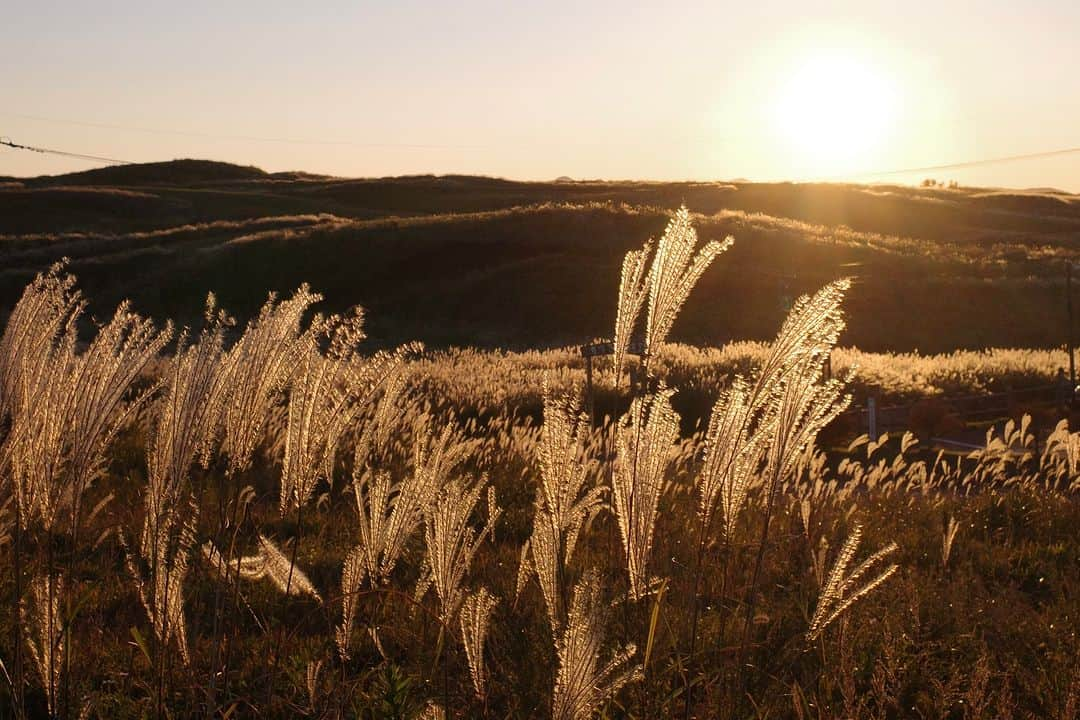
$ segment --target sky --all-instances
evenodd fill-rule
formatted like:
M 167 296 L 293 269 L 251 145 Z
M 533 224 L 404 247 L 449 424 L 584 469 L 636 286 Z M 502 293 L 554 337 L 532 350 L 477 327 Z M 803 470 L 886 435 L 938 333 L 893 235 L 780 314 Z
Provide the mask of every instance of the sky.
M 1059 188 L 1080 193 L 1080 153 L 958 169 L 882 175 L 890 171 L 1080 147 L 1080 3 L 1070 0 L 910 0 L 906 2 L 769 0 L 740 3 L 640 3 L 599 0 L 524 2 L 201 2 L 35 2 L 6 5 L 0 34 L 0 134 L 16 143 L 140 162 L 190 157 L 345 176 L 466 173 L 522 179 L 583 178 L 679 180 L 843 180 L 916 182 L 926 176 L 983 186 Z M 94 167 L 97 163 L 0 147 L 0 175 L 54 174 Z

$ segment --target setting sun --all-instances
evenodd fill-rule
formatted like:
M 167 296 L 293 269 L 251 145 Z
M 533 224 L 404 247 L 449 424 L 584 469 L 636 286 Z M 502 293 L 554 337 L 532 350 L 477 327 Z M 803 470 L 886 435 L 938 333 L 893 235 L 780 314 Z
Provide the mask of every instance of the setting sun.
M 792 161 L 813 175 L 825 175 L 853 170 L 870 164 L 888 140 L 897 103 L 895 84 L 886 72 L 867 59 L 840 52 L 820 52 L 806 55 L 795 62 L 786 80 L 779 84 L 774 106 L 774 121 L 777 133 L 792 154 Z

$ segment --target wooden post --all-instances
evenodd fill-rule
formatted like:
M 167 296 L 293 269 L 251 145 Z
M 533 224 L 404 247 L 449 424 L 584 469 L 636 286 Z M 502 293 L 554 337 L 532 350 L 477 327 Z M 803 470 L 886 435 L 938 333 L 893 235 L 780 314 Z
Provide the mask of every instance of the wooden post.
M 1068 382 L 1064 373 L 1063 369 L 1059 367 L 1056 376 L 1055 399 L 1059 415 L 1064 415 L 1066 407 L 1067 387 Z
M 614 345 L 612 341 L 601 341 L 580 346 L 579 350 L 584 360 L 586 376 L 586 390 L 588 397 L 589 411 L 591 416 L 595 417 L 593 371 L 593 357 L 614 355 Z M 637 355 L 643 362 L 647 362 L 644 345 L 639 340 L 629 343 L 627 350 L 627 355 Z M 626 364 L 626 369 L 630 376 L 630 392 L 633 397 L 637 387 L 633 365 Z M 619 390 L 621 378 L 616 377 L 615 382 L 615 390 Z
M 876 397 L 870 396 L 867 400 L 868 428 L 868 435 L 871 441 L 876 441 L 878 437 L 877 430 L 877 404 Z
M 586 387 L 586 395 L 590 422 L 595 425 L 595 414 L 593 384 L 593 363 L 591 355 L 585 355 Z
M 1068 323 L 1066 337 L 1067 350 L 1069 357 L 1069 375 L 1070 385 L 1068 389 L 1068 402 L 1071 407 L 1073 402 L 1076 383 L 1076 376 L 1075 357 L 1073 341 L 1073 329 L 1074 325 L 1072 292 L 1071 288 L 1072 264 L 1070 261 L 1066 261 L 1066 296 L 1067 318 Z

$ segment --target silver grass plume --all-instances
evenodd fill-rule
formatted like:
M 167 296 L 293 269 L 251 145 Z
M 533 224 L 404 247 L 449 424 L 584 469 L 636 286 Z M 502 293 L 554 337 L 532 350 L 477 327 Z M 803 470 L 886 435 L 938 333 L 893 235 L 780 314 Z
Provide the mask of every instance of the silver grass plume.
M 631 643 L 616 650 L 607 661 L 601 662 L 608 608 L 601 596 L 599 578 L 595 570 L 589 570 L 575 586 L 566 626 L 556 645 L 559 666 L 556 677 L 552 705 L 552 720 L 589 720 L 601 704 L 625 685 L 640 677 L 640 666 L 630 665 L 637 648 Z
M 543 389 L 544 403 L 544 418 L 537 450 L 541 481 L 535 502 L 532 534 L 524 562 L 530 561 L 538 579 L 545 602 L 553 632 L 563 625 L 565 612 L 563 596 L 565 571 L 573 556 L 581 530 L 589 519 L 603 506 L 604 486 L 589 487 L 590 466 L 585 448 L 590 428 L 589 420 L 576 396 L 556 400 L 546 382 Z
M 259 539 L 260 553 L 264 560 L 265 576 L 283 593 L 287 595 L 308 595 L 321 603 L 321 596 L 305 573 L 300 570 L 275 544 L 264 536 L 260 534 Z
M 629 577 L 631 598 L 639 599 L 647 593 L 650 583 L 648 570 L 660 500 L 664 487 L 664 474 L 671 460 L 673 448 L 679 432 L 679 417 L 669 402 L 674 390 L 661 388 L 657 393 L 635 399 L 616 430 L 616 457 L 612 481 L 612 501 L 620 532 Z
M 829 284 L 812 296 L 804 296 L 798 300 L 781 328 L 752 384 L 738 377 L 729 389 L 721 393 L 712 411 L 705 439 L 704 463 L 696 481 L 699 493 L 699 513 L 706 528 L 711 524 L 718 509 L 724 538 L 731 539 L 751 482 L 767 467 L 767 474 L 779 482 L 791 474 L 821 429 L 846 407 L 851 400 L 843 394 L 844 382 L 838 379 L 821 383 L 824 365 L 844 326 L 840 305 L 850 284 L 847 279 Z
M 733 244 L 733 239 L 729 237 L 722 241 L 710 241 L 694 254 L 698 238 L 692 225 L 689 210 L 683 205 L 669 223 L 658 244 L 646 282 L 648 287 L 647 317 L 645 339 L 646 351 L 651 354 L 655 352 L 666 339 L 682 306 L 699 278 L 715 258 Z
M 77 518 L 81 492 L 103 472 L 105 451 L 138 408 L 151 397 L 152 391 L 145 391 L 133 401 L 126 403 L 125 398 L 144 369 L 158 354 L 172 335 L 171 323 L 161 332 L 152 323 L 131 312 L 129 303 L 123 302 L 118 308 L 111 321 L 100 329 L 82 356 L 70 389 L 75 397 L 75 411 L 72 426 L 72 471 L 77 494 L 74 505 Z
M 182 488 L 187 485 L 191 467 L 198 459 L 207 465 L 228 395 L 222 380 L 224 325 L 229 321 L 223 314 L 215 314 L 213 295 L 208 298 L 206 314 L 207 326 L 194 344 L 186 346 L 186 334 L 181 336 L 176 352 L 165 374 L 165 393 L 160 401 L 147 452 L 148 477 L 147 504 L 148 516 L 157 517 L 182 498 Z
M 647 273 L 646 269 L 652 249 L 652 242 L 648 241 L 641 249 L 628 252 L 625 256 L 621 270 L 614 338 L 614 353 L 613 364 L 617 383 L 623 368 L 631 339 L 643 307 L 648 308 L 645 326 L 645 353 L 654 354 L 666 339 L 680 310 L 700 276 L 716 257 L 734 243 L 730 236 L 723 241 L 710 241 L 694 254 L 698 239 L 687 208 L 682 205 L 669 223 L 657 246 Z
M 768 454 L 768 474 L 780 481 L 791 476 L 807 448 L 813 444 L 819 432 L 850 405 L 850 396 L 843 394 L 847 380 L 836 378 L 821 383 L 825 363 L 844 326 L 840 305 L 851 282 L 845 279 L 831 283 L 814 295 L 800 300 L 785 324 L 777 341 L 788 340 L 787 330 L 793 325 L 797 329 L 795 342 L 787 343 L 786 356 L 778 361 L 780 369 L 774 397 L 776 416 L 773 426 L 774 434 Z
M 406 412 L 403 406 L 403 398 L 407 398 L 408 375 L 405 363 L 388 356 L 381 363 L 378 355 L 371 361 L 389 367 L 379 373 L 384 377 L 381 394 L 370 415 L 364 419 L 354 447 L 354 475 L 360 475 L 362 469 L 366 468 L 389 452 L 394 435 L 399 426 L 399 417 Z M 422 344 L 414 343 L 400 348 L 397 352 L 402 360 L 408 355 L 418 354 L 423 348 Z
M 841 309 L 842 302 L 851 285 L 850 279 L 844 278 L 830 283 L 814 294 L 800 297 L 794 304 L 771 347 L 759 373 L 764 382 L 785 374 L 789 370 L 803 365 L 813 358 L 822 367 L 845 325 Z
M 475 592 L 468 594 L 463 601 L 460 614 L 460 621 L 463 643 L 474 688 L 478 697 L 482 699 L 486 696 L 486 676 L 483 655 L 492 612 L 498 601 L 486 588 L 482 587 Z
M 330 338 L 328 357 L 322 357 L 314 341 L 307 355 L 302 373 L 290 390 L 288 421 L 279 510 L 283 516 L 290 508 L 299 509 L 308 502 L 318 481 L 324 478 L 332 483 L 337 449 L 349 427 L 362 411 L 382 392 L 382 399 L 376 407 L 373 421 L 366 424 L 354 452 L 354 478 L 367 476 L 362 470 L 373 445 L 385 443 L 391 421 L 390 415 L 403 386 L 405 359 L 423 348 L 418 344 L 410 344 L 391 352 L 380 352 L 368 360 L 359 360 L 356 351 L 356 344 L 363 339 L 362 315 L 358 309 L 353 317 L 345 320 L 333 317 L 323 322 L 318 334 Z M 346 559 L 342 578 L 343 620 L 335 630 L 335 641 L 342 658 L 348 658 L 351 633 L 358 604 L 358 591 L 366 576 L 381 577 L 382 572 L 373 568 L 370 574 L 364 561 L 367 557 L 392 552 L 395 564 L 409 533 L 400 538 L 401 545 L 388 548 L 385 543 L 398 541 L 397 535 L 389 538 L 381 535 L 391 490 L 389 476 L 379 475 L 372 481 L 369 496 L 375 506 L 365 514 L 361 479 L 354 479 L 353 486 L 360 512 L 361 543 L 351 551 Z M 400 522 L 409 503 L 408 498 L 398 516 Z M 391 534 L 403 528 L 394 527 Z
M 381 453 L 387 452 L 398 426 L 398 417 L 401 413 L 400 401 L 406 393 L 408 380 L 407 363 L 424 351 L 423 343 L 411 342 L 390 351 L 379 351 L 371 356 L 362 359 L 355 356 L 346 366 L 346 383 L 354 396 L 355 409 L 348 417 L 348 424 L 354 425 L 362 409 L 368 409 L 372 411 L 362 428 L 354 450 L 354 461 L 359 461 L 361 467 L 366 466 L 372 452 Z M 328 466 L 323 470 L 327 477 L 331 476 L 335 450 L 326 454 Z M 345 427 L 335 429 L 335 444 L 345 440 Z M 362 452 L 360 445 L 366 446 L 366 450 Z
M 29 596 L 20 600 L 20 617 L 30 657 L 46 695 L 49 715 L 55 717 L 62 670 L 65 665 L 66 644 L 61 609 L 61 599 L 64 593 L 65 583 L 63 575 L 36 575 L 29 585 Z
M 290 509 L 297 509 L 308 502 L 319 480 L 332 481 L 337 451 L 343 437 L 365 407 L 374 402 L 380 391 L 401 376 L 405 359 L 419 349 L 418 345 L 410 344 L 391 352 L 379 352 L 370 359 L 360 360 L 355 346 L 363 337 L 361 313 L 358 308 L 352 316 L 345 318 L 336 316 L 316 322 L 314 331 L 303 337 L 310 345 L 301 362 L 301 366 L 289 392 L 288 418 L 279 510 L 283 515 Z M 329 351 L 325 357 L 320 353 L 318 343 L 322 337 L 329 338 Z
M 771 421 L 776 415 L 767 408 L 755 407 L 753 391 L 742 378 L 737 377 L 729 389 L 722 391 L 712 411 L 704 440 L 704 455 L 701 469 L 696 479 L 699 495 L 699 516 L 704 527 L 709 529 L 719 509 L 722 534 L 728 541 L 733 537 L 739 512 L 745 503 L 749 488 L 756 477 L 771 437 Z
M 122 303 L 109 323 L 100 328 L 83 353 L 77 353 L 74 325 L 79 316 L 70 316 L 56 342 L 36 346 L 42 355 L 20 359 L 18 390 L 12 396 L 10 432 L 0 453 L 0 466 L 8 472 L 23 527 L 36 523 L 51 534 L 62 519 L 73 533 L 79 525 L 83 492 L 103 473 L 106 452 L 117 435 L 153 393 L 153 387 L 129 399 L 135 381 L 172 335 L 170 326 L 159 332 L 152 323 L 130 312 L 128 303 Z
M 618 383 L 637 321 L 648 295 L 648 285 L 646 281 L 646 269 L 652 247 L 651 240 L 646 242 L 641 249 L 629 251 L 624 257 L 621 271 L 614 336 L 614 350 L 613 363 L 616 383 Z
M 258 538 L 259 550 L 256 555 L 237 558 L 226 561 L 212 543 L 208 542 L 203 545 L 202 550 L 204 557 L 210 566 L 216 570 L 222 579 L 236 578 L 252 581 L 266 578 L 284 594 L 292 596 L 308 595 L 321 603 L 322 598 L 306 574 L 293 564 L 290 560 L 271 540 L 260 534 Z
M 366 576 L 362 547 L 358 546 L 352 549 L 346 557 L 344 564 L 341 584 L 342 588 L 342 621 L 335 629 L 334 640 L 342 660 L 349 660 L 350 654 L 352 633 L 359 604 L 359 593 Z
M 424 418 L 418 426 L 414 443 L 414 454 L 411 472 L 399 483 L 392 483 L 389 472 L 377 471 L 354 478 L 354 493 L 357 505 L 359 538 L 365 573 L 374 580 L 381 583 L 386 581 L 396 566 L 410 538 L 422 522 L 425 515 L 434 511 L 439 494 L 452 474 L 464 460 L 471 446 L 453 423 L 447 423 L 438 434 L 433 433 L 430 419 Z
M 9 316 L 3 333 L 0 337 L 0 421 L 11 414 L 14 408 L 28 402 L 23 391 L 35 383 L 26 375 L 46 370 L 40 363 L 64 337 L 71 333 L 74 321 L 80 316 L 85 306 L 85 301 L 75 286 L 75 276 L 63 273 L 67 260 L 52 265 L 47 272 L 38 274 L 26 288 Z
M 806 636 L 808 642 L 815 641 L 828 626 L 860 599 L 868 595 L 892 575 L 899 567 L 895 564 L 889 565 L 873 579 L 856 589 L 872 567 L 896 551 L 898 547 L 895 542 L 890 543 L 863 561 L 849 574 L 845 576 L 847 569 L 854 557 L 861 539 L 862 531 L 861 525 L 856 524 L 841 550 L 820 593 L 819 599 Z
M 206 562 L 218 575 L 223 580 L 242 579 L 250 581 L 259 580 L 265 576 L 265 559 L 260 552 L 254 555 L 236 558 L 226 561 L 218 549 L 214 545 L 212 541 L 207 541 L 201 547 L 201 551 Z
M 425 417 L 418 425 L 415 435 L 412 471 L 399 483 L 394 483 L 388 471 L 363 471 L 363 460 L 371 450 L 370 436 L 366 435 L 358 443 L 353 486 L 356 501 L 359 541 L 346 558 L 342 579 L 343 617 L 335 635 L 339 652 L 344 657 L 348 656 L 357 607 L 358 594 L 364 581 L 368 579 L 374 584 L 384 584 L 396 566 L 408 542 L 423 521 L 425 514 L 433 511 L 436 499 L 450 475 L 464 459 L 469 446 L 452 423 L 447 423 L 438 435 L 432 434 L 430 418 Z
M 148 481 L 144 496 L 145 512 L 137 559 L 125 544 L 127 565 L 159 643 L 164 646 L 175 639 L 185 665 L 190 662 L 186 640 L 183 587 L 187 575 L 198 513 L 190 488 L 189 470 L 199 457 L 208 458 L 224 402 L 223 386 L 220 382 L 220 362 L 223 350 L 223 326 L 228 318 L 214 312 L 214 301 L 211 295 L 207 303 L 207 326 L 196 343 L 186 347 L 184 335 L 166 373 L 166 390 L 159 404 L 156 421 L 152 428 L 147 453 Z
M 274 294 L 270 295 L 257 317 L 251 320 L 242 336 L 226 354 L 223 364 L 223 380 L 229 388 L 229 397 L 223 417 L 222 450 L 228 458 L 228 471 L 232 476 L 249 468 L 271 413 L 309 347 L 310 338 L 301 333 L 301 322 L 309 307 L 321 300 L 321 296 L 311 292 L 307 285 L 302 285 L 290 299 L 279 302 Z
M 440 601 L 442 623 L 449 624 L 460 606 L 463 591 L 462 582 L 480 545 L 492 532 L 501 513 L 488 486 L 486 477 L 482 476 L 470 483 L 455 478 L 447 484 L 434 506 L 426 515 L 425 538 L 432 582 Z M 488 489 L 487 517 L 483 526 L 478 530 L 469 523 L 481 495 Z
M 345 427 L 335 419 L 352 412 L 348 390 L 341 387 L 342 367 L 341 362 L 321 356 L 317 348 L 312 347 L 302 356 L 296 377 L 289 390 L 287 430 L 280 485 L 279 512 L 282 516 L 307 504 L 327 465 L 333 465 L 325 456 L 332 456 L 337 439 L 333 430 Z
M 960 528 L 960 524 L 956 519 L 955 515 L 950 515 L 943 530 L 942 543 L 942 567 L 947 571 L 955 538 Z
M 184 586 L 189 569 L 190 556 L 195 540 L 198 510 L 192 497 L 180 508 L 170 509 L 168 516 L 159 518 L 163 525 L 169 525 L 168 530 L 160 526 L 151 533 L 144 530 L 143 544 L 138 557 L 128 548 L 121 533 L 121 543 L 124 547 L 127 570 L 134 580 L 141 604 L 152 626 L 159 646 L 163 648 L 174 641 L 185 666 L 190 663 L 184 608 Z M 152 522 L 148 516 L 146 523 Z

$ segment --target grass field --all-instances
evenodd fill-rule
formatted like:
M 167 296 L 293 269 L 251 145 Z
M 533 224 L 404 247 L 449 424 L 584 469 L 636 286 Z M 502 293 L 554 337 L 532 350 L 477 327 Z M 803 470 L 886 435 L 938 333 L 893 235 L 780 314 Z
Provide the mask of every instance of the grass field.
M 472 177 L 350 181 L 186 162 L 20 181 L 0 186 L 4 301 L 10 309 L 0 344 L 0 712 L 10 717 L 527 718 L 1072 718 L 1080 711 L 1080 543 L 1076 537 L 1080 434 L 1051 418 L 1020 419 L 992 428 L 981 448 L 963 457 L 932 452 L 912 432 L 872 438 L 830 433 L 842 411 L 871 392 L 896 403 L 1050 383 L 1068 358 L 1052 348 L 1063 325 L 1060 262 L 1072 256 L 1080 215 L 1071 195 L 844 186 L 599 183 L 520 184 Z M 609 339 L 614 354 L 596 359 L 590 395 L 578 343 Z

